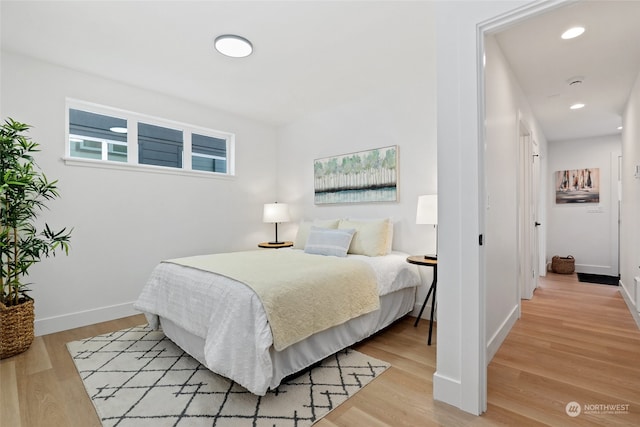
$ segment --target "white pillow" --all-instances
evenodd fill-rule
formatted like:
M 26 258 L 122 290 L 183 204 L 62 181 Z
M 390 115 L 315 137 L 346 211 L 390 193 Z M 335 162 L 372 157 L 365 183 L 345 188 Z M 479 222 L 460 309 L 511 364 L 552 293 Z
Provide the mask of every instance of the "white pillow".
M 300 249 L 304 249 L 307 241 L 310 230 L 312 226 L 316 226 L 322 228 L 337 229 L 339 221 L 337 218 L 333 220 L 314 220 L 313 222 L 309 221 L 301 221 L 294 242 L 293 248 Z
M 323 228 L 312 226 L 304 249 L 304 253 L 323 255 L 342 257 L 346 256 L 355 231 L 354 229 L 335 229 Z
M 392 252 L 393 239 L 394 231 L 394 223 L 392 218 L 361 218 L 347 217 L 346 220 L 358 222 L 371 222 L 388 220 L 388 229 L 387 240 L 386 255 Z
M 345 220 L 341 220 L 337 229 L 355 229 L 356 231 L 352 240 L 348 253 L 370 256 L 381 256 L 387 254 L 389 245 L 388 241 L 389 237 L 389 219 L 384 219 L 380 220 L 356 221 Z

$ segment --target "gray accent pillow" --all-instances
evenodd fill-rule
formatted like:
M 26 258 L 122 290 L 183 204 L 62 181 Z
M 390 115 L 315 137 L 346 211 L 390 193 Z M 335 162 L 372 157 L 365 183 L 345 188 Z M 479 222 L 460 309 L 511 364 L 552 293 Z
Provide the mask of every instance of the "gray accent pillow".
M 312 226 L 310 230 L 304 250 L 305 253 L 323 255 L 342 257 L 346 256 L 354 234 L 356 229 L 331 229 Z

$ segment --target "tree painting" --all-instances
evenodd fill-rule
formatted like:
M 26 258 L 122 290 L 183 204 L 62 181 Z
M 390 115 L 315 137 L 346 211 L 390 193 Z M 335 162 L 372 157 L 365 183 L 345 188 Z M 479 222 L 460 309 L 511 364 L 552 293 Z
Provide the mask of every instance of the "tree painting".
M 365 151 L 314 160 L 314 176 L 315 204 L 338 203 L 382 202 L 397 201 L 397 145 Z

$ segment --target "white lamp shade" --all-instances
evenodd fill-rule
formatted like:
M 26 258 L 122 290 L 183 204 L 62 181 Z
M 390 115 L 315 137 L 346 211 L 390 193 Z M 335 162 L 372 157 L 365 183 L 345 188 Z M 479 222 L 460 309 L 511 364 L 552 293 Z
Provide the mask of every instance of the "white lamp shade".
M 263 222 L 268 223 L 274 223 L 287 222 L 290 220 L 288 208 L 288 205 L 284 203 L 272 203 L 270 204 L 265 204 L 263 212 Z
M 419 196 L 417 208 L 416 220 L 416 224 L 425 224 L 438 225 L 438 210 L 437 195 L 423 195 Z

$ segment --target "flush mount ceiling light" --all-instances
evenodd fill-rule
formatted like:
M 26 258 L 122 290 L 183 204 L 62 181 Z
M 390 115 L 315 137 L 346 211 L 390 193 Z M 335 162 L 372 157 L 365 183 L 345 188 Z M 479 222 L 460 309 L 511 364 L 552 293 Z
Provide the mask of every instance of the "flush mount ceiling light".
M 217 36 L 214 42 L 215 49 L 222 54 L 226 56 L 237 58 L 247 57 L 252 53 L 253 49 L 251 42 L 243 37 L 235 35 L 226 34 L 226 35 Z
M 577 26 L 569 29 L 564 32 L 561 36 L 561 38 L 566 40 L 571 39 L 572 39 L 581 35 L 585 32 L 585 28 L 583 27 Z
M 109 129 L 111 132 L 118 133 L 122 134 L 127 133 L 127 128 L 123 127 L 112 127 Z
M 585 104 L 581 103 L 576 103 L 572 105 L 571 104 L 570 109 L 574 110 L 584 108 L 585 106 Z

